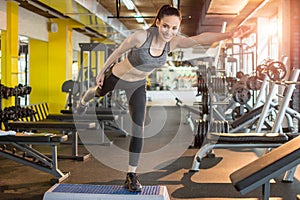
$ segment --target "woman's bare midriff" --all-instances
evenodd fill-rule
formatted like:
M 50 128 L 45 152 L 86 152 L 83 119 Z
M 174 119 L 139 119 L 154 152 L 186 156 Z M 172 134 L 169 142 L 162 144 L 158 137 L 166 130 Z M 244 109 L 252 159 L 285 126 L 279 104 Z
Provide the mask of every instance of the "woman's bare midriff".
M 148 72 L 145 72 L 138 70 L 132 66 L 129 62 L 127 58 L 125 58 L 125 59 L 118 63 L 114 65 L 113 70 L 112 68 L 112 73 L 119 78 L 126 81 L 132 82 L 142 80 L 146 78 L 152 71 Z

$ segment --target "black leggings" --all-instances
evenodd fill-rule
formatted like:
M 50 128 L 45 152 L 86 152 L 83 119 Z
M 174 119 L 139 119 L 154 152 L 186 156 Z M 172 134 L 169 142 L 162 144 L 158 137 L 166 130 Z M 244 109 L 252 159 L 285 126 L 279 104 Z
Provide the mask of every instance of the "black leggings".
M 121 89 L 125 90 L 129 106 L 129 112 L 132 119 L 132 134 L 129 149 L 129 165 L 133 166 L 137 166 L 139 161 L 141 151 L 142 151 L 144 132 L 144 125 L 146 109 L 146 80 L 137 81 L 133 82 L 125 81 L 115 76 L 112 72 L 112 67 L 105 73 L 105 77 L 103 85 L 101 89 L 98 87 L 89 88 L 83 97 L 83 99 L 86 103 L 95 97 L 100 97 L 105 95 L 109 92 L 115 89 Z

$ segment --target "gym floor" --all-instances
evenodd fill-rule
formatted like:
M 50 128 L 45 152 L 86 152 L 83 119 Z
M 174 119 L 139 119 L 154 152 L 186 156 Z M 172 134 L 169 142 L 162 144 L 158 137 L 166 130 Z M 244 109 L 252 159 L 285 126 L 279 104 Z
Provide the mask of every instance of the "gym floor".
M 171 200 L 186 200 L 190 199 L 195 200 L 255 199 L 259 198 L 261 194 L 261 187 L 243 196 L 236 191 L 230 182 L 229 175 L 239 168 L 257 158 L 257 150 L 253 149 L 218 149 L 214 150 L 216 158 L 205 158 L 202 162 L 199 172 L 189 172 L 195 154 L 198 149 L 188 148 L 181 155 L 170 164 L 165 166 L 160 162 L 155 166 L 161 166 L 152 171 L 139 173 L 140 182 L 144 185 L 164 185 L 167 187 L 169 194 Z M 0 157 L 0 193 L 1 199 L 23 199 L 38 200 L 43 198 L 43 194 L 51 187 L 50 180 L 53 176 L 2 157 Z M 103 164 L 97 157 L 93 155 L 85 161 L 79 161 L 63 159 L 59 159 L 59 170 L 66 172 L 71 172 L 71 176 L 63 183 L 110 185 L 123 185 L 126 173 Z M 192 135 L 191 131 L 188 126 L 183 124 L 185 112 L 177 107 L 162 107 L 167 117 L 161 130 L 158 134 L 146 139 L 143 151 L 148 152 L 153 151 L 153 148 L 160 148 L 166 145 L 174 138 L 174 134 L 178 132 L 180 125 L 183 125 L 180 130 L 180 134 Z M 277 199 L 292 200 L 296 199 L 296 195 L 300 193 L 299 170 L 297 169 L 295 178 L 293 183 L 281 183 L 282 177 L 278 177 L 271 185 L 271 195 L 272 199 Z M 127 148 L 129 137 L 121 136 L 119 132 L 107 129 L 106 134 L 113 143 L 121 148 Z M 147 124 L 151 124 L 155 117 L 160 116 L 157 108 L 148 111 Z M 59 154 L 66 154 L 71 153 L 71 144 L 61 144 L 58 149 Z M 86 154 L 90 146 L 79 145 L 79 154 Z M 51 149 L 46 147 L 35 147 L 44 153 L 49 153 Z M 88 135 L 90 131 L 85 131 L 84 134 Z M 109 146 L 103 147 L 109 150 Z M 154 161 L 148 160 L 149 164 Z M 125 129 L 127 128 L 125 119 Z M 111 156 L 106 153 L 105 156 Z

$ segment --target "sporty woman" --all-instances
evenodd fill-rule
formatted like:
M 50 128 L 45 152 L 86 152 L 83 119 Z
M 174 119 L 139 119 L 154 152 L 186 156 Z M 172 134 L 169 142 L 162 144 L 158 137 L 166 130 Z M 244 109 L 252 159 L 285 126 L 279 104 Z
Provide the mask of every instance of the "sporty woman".
M 129 149 L 129 160 L 128 171 L 125 183 L 125 187 L 132 191 L 141 191 L 142 186 L 137 177 L 136 172 L 143 144 L 144 125 L 146 108 L 146 77 L 151 74 L 154 70 L 163 66 L 166 62 L 168 53 L 177 48 L 189 48 L 197 45 L 214 43 L 214 42 L 238 36 L 248 31 L 248 28 L 242 27 L 236 28 L 235 32 L 217 33 L 213 33 L 209 32 L 190 37 L 185 37 L 177 35 L 179 30 L 182 18 L 179 10 L 169 5 L 165 5 L 160 8 L 152 25 L 149 29 L 136 31 L 123 41 L 119 46 L 108 58 L 96 78 L 96 86 L 88 89 L 80 100 L 77 109 L 77 113 L 81 115 L 85 113 L 89 101 L 95 97 L 100 97 L 115 89 L 121 89 L 125 90 L 128 102 L 130 115 L 132 120 L 132 124 L 131 139 Z M 126 52 L 126 58 L 118 62 L 116 61 Z

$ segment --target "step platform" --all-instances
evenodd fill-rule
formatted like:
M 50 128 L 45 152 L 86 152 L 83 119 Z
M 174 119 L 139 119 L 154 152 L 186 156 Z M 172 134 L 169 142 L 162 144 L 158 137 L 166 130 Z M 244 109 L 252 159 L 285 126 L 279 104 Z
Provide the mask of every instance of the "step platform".
M 102 185 L 80 184 L 56 184 L 48 190 L 44 195 L 43 200 L 80 200 L 84 199 L 95 200 L 119 200 L 123 199 L 138 200 L 170 200 L 166 186 L 143 186 L 142 192 L 131 192 L 126 189 L 121 185 Z

